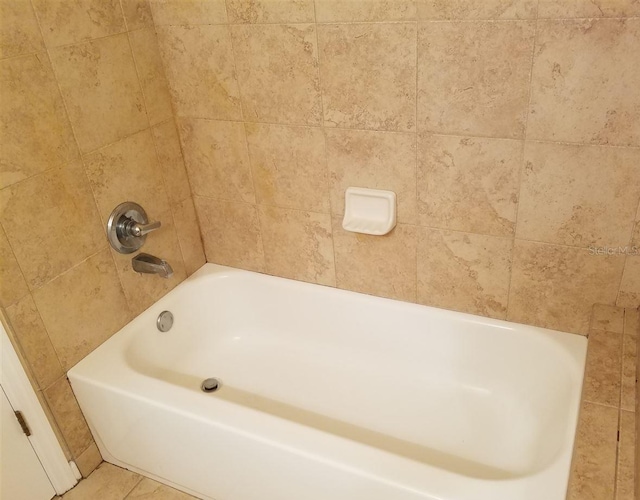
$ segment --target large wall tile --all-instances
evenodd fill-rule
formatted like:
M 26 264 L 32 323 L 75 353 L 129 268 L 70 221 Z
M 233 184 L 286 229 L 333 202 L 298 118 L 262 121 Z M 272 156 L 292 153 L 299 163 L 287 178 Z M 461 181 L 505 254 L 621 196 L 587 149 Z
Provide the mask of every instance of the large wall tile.
M 44 44 L 36 18 L 30 0 L 5 0 L 0 3 L 0 52 L 0 59 L 39 52 L 44 50 Z
M 621 393 L 620 406 L 622 410 L 635 411 L 636 399 L 636 380 L 637 348 L 637 341 L 636 336 L 623 334 L 622 367 Z
M 0 306 L 6 307 L 23 297 L 28 293 L 28 287 L 19 266 L 5 233 L 3 228 L 0 225 Z
M 180 123 L 180 133 L 184 147 L 184 158 L 194 194 L 206 197 L 251 202 L 255 202 L 244 124 L 239 122 L 218 121 L 195 119 L 182 119 Z
M 599 245 L 612 247 L 628 245 L 631 232 L 633 228 L 637 204 L 640 194 L 640 150 L 608 147 L 566 145 L 528 142 L 525 149 L 525 160 L 518 217 L 517 237 L 525 239 L 577 246 Z
M 125 31 L 125 23 L 119 0 L 31 0 L 38 17 L 46 44 L 50 47 L 70 44 L 120 33 Z
M 4 187 L 43 171 L 70 161 L 79 154 L 50 63 L 45 53 L 0 61 L 0 83 L 2 90 L 2 104 L 0 108 L 0 129 L 2 133 L 2 147 L 0 151 L 0 188 Z
M 106 242 L 89 183 L 80 162 L 74 162 L 69 165 L 50 170 L 0 191 L 0 219 L 30 288 L 39 287 L 106 246 Z
M 618 297 L 617 303 L 618 307 L 636 308 L 640 307 L 640 255 L 629 255 L 626 260 L 626 263 Z
M 225 0 L 150 0 L 153 14 L 154 21 L 156 25 L 190 25 L 227 23 L 227 18 Z
M 227 10 L 230 23 L 306 23 L 315 22 L 314 4 L 314 0 L 227 0 Z
M 242 103 L 246 121 L 255 121 L 310 125 L 317 125 L 321 123 L 322 106 L 319 88 L 316 37 L 316 29 L 314 25 L 236 25 L 231 28 L 239 84 L 241 89 Z
M 175 205 L 191 196 L 191 190 L 182 152 L 177 129 L 174 120 L 170 119 L 162 124 L 153 127 L 152 131 L 160 165 L 163 176 L 168 197 L 171 204 Z
M 637 497 L 637 484 L 636 475 L 639 474 L 638 469 L 636 446 L 637 446 L 636 428 L 636 418 L 640 418 L 635 412 L 629 411 L 621 411 L 619 419 L 619 446 L 617 458 L 616 485 L 616 495 L 615 500 L 635 500 Z
M 417 227 L 409 225 L 398 224 L 391 233 L 383 236 L 374 236 L 349 232 L 342 229 L 342 218 L 333 218 L 333 234 L 335 253 L 336 281 L 339 288 L 390 298 L 412 302 L 416 301 L 416 263 Z
M 417 211 L 416 202 L 416 135 L 409 133 L 382 132 L 376 131 L 355 131 L 339 129 L 326 129 L 327 149 L 327 160 L 330 173 L 332 210 L 335 215 L 342 215 L 344 211 L 345 189 L 351 186 L 395 191 L 397 197 L 397 217 L 400 222 L 415 223 Z
M 148 124 L 144 103 L 127 35 L 123 34 L 78 45 L 64 47 L 51 51 L 53 64 L 74 130 L 82 152 L 89 152 L 145 128 Z
M 640 19 L 622 20 L 585 20 L 539 21 L 532 80 L 531 108 L 528 126 L 528 138 L 583 143 L 626 145 L 640 146 L 640 94 L 637 90 L 640 79 L 640 66 L 636 63 L 637 49 L 640 45 Z
M 254 184 L 258 203 L 319 212 L 329 213 L 328 177 L 327 172 L 324 135 L 321 128 L 296 127 L 251 123 L 246 123 L 246 129 Z
M 213 119 L 240 119 L 242 115 L 238 86 L 235 73 L 232 48 L 228 26 L 190 26 L 184 27 L 170 26 L 158 29 L 158 39 L 177 115 Z
M 622 334 L 604 331 L 592 331 L 589 335 L 589 342 L 584 379 L 582 400 L 614 407 L 619 406 L 621 391 L 622 347 Z
M 131 31 L 144 28 L 153 28 L 154 24 L 152 14 L 148 0 L 121 0 L 121 3 L 128 30 Z
M 540 0 L 538 8 L 538 18 L 587 18 L 610 17 L 623 17 L 640 16 L 640 4 L 635 0 Z
M 141 205 L 147 213 L 151 221 L 158 220 L 160 215 L 166 213 L 170 208 L 159 164 L 150 131 L 146 130 L 117 142 L 89 155 L 84 158 L 86 169 L 103 222 L 106 226 L 110 214 L 115 207 L 124 201 L 133 201 Z
M 422 304 L 450 309 L 502 319 L 506 318 L 511 264 L 512 239 L 489 236 L 422 228 L 419 233 L 417 257 L 417 301 Z
M 480 1 L 474 0 L 417 0 L 418 17 L 422 20 L 432 19 L 437 20 L 478 19 L 535 19 L 537 0 L 484 0 Z
M 336 282 L 332 236 L 331 219 L 330 215 L 317 213 L 273 208 L 264 206 L 259 209 L 267 273 L 303 281 L 327 285 L 335 286 Z
M 359 24 L 324 25 L 318 26 L 318 34 L 320 54 L 320 70 L 323 94 L 324 122 L 326 126 L 402 131 L 415 131 L 416 115 L 416 23 L 401 24 Z
M 149 120 L 152 125 L 172 117 L 171 98 L 159 50 L 157 38 L 154 29 L 150 28 L 135 31 L 130 34 L 131 45 L 144 97 Z
M 569 332 L 587 334 L 592 305 L 596 303 L 613 304 L 616 298 L 624 264 L 624 256 L 600 256 L 590 255 L 588 249 L 535 243 L 516 239 L 513 258 L 508 317 L 509 320 Z
M 127 323 L 131 318 L 130 311 L 119 281 L 116 269 L 109 250 L 105 249 L 60 276 L 34 292 L 34 299 L 54 347 L 65 371 L 69 369 Z
M 260 272 L 264 271 L 264 258 L 263 245 L 258 214 L 255 205 L 239 202 L 222 201 L 196 196 L 194 200 L 196 210 L 200 224 L 207 262 L 211 262 Z
M 523 142 L 514 140 L 473 138 L 421 134 L 419 138 L 418 165 L 418 199 L 419 221 L 421 225 L 500 236 L 508 236 L 514 233 L 517 212 Z
M 432 22 L 420 24 L 418 39 L 418 120 L 419 130 L 433 133 L 475 135 L 488 137 L 523 138 L 529 91 L 530 67 L 534 41 L 535 23 L 530 21 L 506 21 L 496 22 L 476 21 L 472 22 Z
M 206 260 L 198 221 L 192 198 L 189 198 L 174 206 L 174 219 L 187 275 L 191 275 L 197 270 L 205 264 Z
M 86 478 L 102 463 L 103 459 L 97 446 L 94 442 L 83 452 L 79 456 L 75 457 L 76 464 L 83 478 Z
M 347 1 L 341 0 L 315 0 L 316 18 L 318 23 L 325 22 L 374 21 L 408 21 L 415 20 L 416 12 L 415 0 L 351 0 Z

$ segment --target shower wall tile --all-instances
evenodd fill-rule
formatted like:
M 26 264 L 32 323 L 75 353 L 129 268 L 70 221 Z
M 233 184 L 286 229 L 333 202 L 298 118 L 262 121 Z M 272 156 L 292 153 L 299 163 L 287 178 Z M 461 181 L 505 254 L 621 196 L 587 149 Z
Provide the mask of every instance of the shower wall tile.
M 455 20 L 472 19 L 485 20 L 508 19 L 535 19 L 537 0 L 485 0 L 480 2 L 473 0 L 416 0 L 419 20 Z
M 587 356 L 582 400 L 595 403 L 616 407 L 620 404 L 621 389 L 622 349 L 623 336 L 617 333 L 597 330 L 589 332 L 589 346 Z
M 225 0 L 150 0 L 155 25 L 195 25 L 202 24 L 204 25 L 226 23 L 227 19 Z
M 174 120 L 171 119 L 152 128 L 152 132 L 168 198 L 173 207 L 179 203 L 191 197 L 191 190 L 182 152 L 178 132 Z
M 629 335 L 622 335 L 622 342 L 623 346 L 622 353 L 622 371 L 621 392 L 620 407 L 624 410 L 635 411 L 636 399 L 636 375 L 637 353 L 637 341 L 635 336 Z
M 623 255 L 601 256 L 589 255 L 589 249 L 545 244 L 515 239 L 508 313 L 508 320 L 576 333 L 587 334 L 592 305 L 596 303 L 613 305 L 615 303 L 625 259 Z
M 132 31 L 144 28 L 154 28 L 152 13 L 148 0 L 120 0 L 122 7 L 124 16 L 128 30 Z
M 81 150 L 86 153 L 125 137 L 149 126 L 127 34 L 112 36 L 83 44 L 68 46 L 52 50 L 51 55 L 54 67 L 73 127 Z
M 538 18 L 588 18 L 611 17 L 625 17 L 640 16 L 640 4 L 634 0 L 540 0 L 538 8 Z
M 160 54 L 156 35 L 153 28 L 134 31 L 130 35 L 130 40 L 138 74 L 144 97 L 147 112 L 150 123 L 154 125 L 172 117 L 171 98 Z
M 416 19 L 416 11 L 415 0 L 352 0 L 348 1 L 340 0 L 315 0 L 316 17 L 317 23 L 332 22 L 371 22 L 394 21 L 411 21 Z
M 207 262 L 211 262 L 260 272 L 264 272 L 265 266 L 263 244 L 260 227 L 260 222 L 255 205 L 246 203 L 218 200 L 203 197 L 195 196 L 194 201 L 200 224 Z
M 523 138 L 529 94 L 529 82 L 532 52 L 534 45 L 535 23 L 531 21 L 506 21 L 496 22 L 475 21 L 471 22 L 432 22 L 420 24 L 418 35 L 418 122 L 420 131 L 447 134 L 474 135 L 488 137 Z
M 70 44 L 124 32 L 126 29 L 123 15 L 119 0 L 32 0 L 47 46 L 52 47 Z
M 637 83 L 640 79 L 640 67 L 635 63 L 637 48 L 640 44 L 640 19 L 589 19 L 578 20 L 540 21 L 539 25 L 533 69 L 531 93 L 531 106 L 528 129 L 528 138 L 535 139 L 582 143 L 640 146 L 640 94 L 637 90 Z
M 0 24 L 0 59 L 44 51 L 44 45 L 42 37 L 30 0 L 5 0 L 0 3 L 0 18 L 2 21 Z
M 523 141 L 500 139 L 491 139 L 420 134 L 418 156 L 418 200 L 419 220 L 421 225 L 500 236 L 514 235 L 519 196 Z
M 635 430 L 637 414 L 633 412 L 624 410 L 620 412 L 620 434 L 619 449 L 617 459 L 616 490 L 616 495 L 615 500 L 635 500 L 636 496 L 634 483 L 637 472 L 637 465 L 635 461 L 635 453 L 637 439 Z
M 419 232 L 417 259 L 417 301 L 422 304 L 503 319 L 506 317 L 513 241 L 509 238 L 500 238 L 491 236 L 434 229 L 421 228 Z
M 74 162 L 68 165 L 50 170 L 0 191 L 0 220 L 30 288 L 38 288 L 106 246 L 104 235 L 89 183 L 80 162 Z
M 628 245 L 635 218 L 637 203 L 640 196 L 640 149 L 568 145 L 528 142 L 526 146 L 518 220 L 517 237 L 525 239 L 577 246 L 605 246 L 614 247 Z
M 624 319 L 625 313 L 623 308 L 601 304 L 595 304 L 593 307 L 590 326 L 591 330 L 598 330 L 619 333 L 623 333 L 624 327 Z
M 203 265 L 206 263 L 206 259 L 202 242 L 199 224 L 192 198 L 188 198 L 173 207 L 174 215 L 174 220 L 176 223 L 176 229 L 187 275 L 191 275 Z
M 34 55 L 14 58 L 0 61 L 0 82 L 2 89 L 2 105 L 0 111 L 0 125 L 4 142 L 0 151 L 0 189 L 36 174 L 70 161 L 78 156 L 78 151 L 51 66 L 46 53 L 39 53 Z
M 6 307 L 14 303 L 28 293 L 28 287 L 3 228 L 0 226 L 0 307 Z
M 303 281 L 332 286 L 336 285 L 331 219 L 331 215 L 294 210 L 280 209 L 261 205 L 259 212 L 267 273 Z
M 335 129 L 326 129 L 327 153 L 327 161 L 330 174 L 332 211 L 334 215 L 343 215 L 345 191 L 349 186 L 354 186 L 395 191 L 397 198 L 397 221 L 416 224 L 417 207 L 416 198 L 416 139 L 414 134 L 405 133 Z
M 416 301 L 416 274 L 415 269 L 417 242 L 417 226 L 398 224 L 392 232 L 383 236 L 374 236 L 349 232 L 342 229 L 342 218 L 333 218 L 333 237 L 335 252 L 336 282 L 338 288 L 411 302 Z
M 191 184 L 195 195 L 213 198 L 242 201 L 254 203 L 255 199 L 244 124 L 240 122 L 218 121 L 195 119 L 181 119 L 180 124 L 180 133 L 183 143 L 185 153 L 184 157 Z
M 393 24 L 346 24 L 318 26 L 321 80 L 322 84 L 325 126 L 396 131 L 414 131 L 416 122 L 416 23 L 397 23 Z
M 314 0 L 227 0 L 227 11 L 230 23 L 306 23 L 315 22 L 314 4 Z
M 252 123 L 245 123 L 255 192 L 258 203 L 302 210 L 329 213 L 328 181 L 324 134 L 321 128 L 297 127 Z
M 314 25 L 296 24 L 298 25 L 239 25 L 231 26 L 232 39 L 245 119 L 251 121 L 308 125 L 320 125 L 322 117 L 322 106 L 319 87 L 318 68 L 318 54 L 316 42 L 316 29 Z
M 620 307 L 632 308 L 636 308 L 640 307 L 640 255 L 629 255 L 627 257 L 619 293 L 616 304 Z
M 640 310 L 630 308 L 625 310 L 624 325 L 624 335 L 637 336 L 640 334 Z
M 228 26 L 168 26 L 158 28 L 158 40 L 177 116 L 219 119 L 241 119 L 242 115 L 239 92 L 234 65 L 231 41 Z
M 76 464 L 83 478 L 87 478 L 103 461 L 99 450 L 96 444 L 93 443 L 75 459 Z

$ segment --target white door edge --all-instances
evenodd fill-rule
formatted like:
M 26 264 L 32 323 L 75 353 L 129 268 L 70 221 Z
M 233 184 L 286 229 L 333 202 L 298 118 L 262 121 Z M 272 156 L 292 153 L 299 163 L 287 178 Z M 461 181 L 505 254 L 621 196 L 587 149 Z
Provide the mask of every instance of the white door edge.
M 0 323 L 1 339 L 0 356 L 1 368 L 0 382 L 12 406 L 23 413 L 28 422 L 32 435 L 28 438 L 57 494 L 62 494 L 72 488 L 77 482 L 72 466 L 67 460 L 52 428 L 16 353 L 1 322 Z

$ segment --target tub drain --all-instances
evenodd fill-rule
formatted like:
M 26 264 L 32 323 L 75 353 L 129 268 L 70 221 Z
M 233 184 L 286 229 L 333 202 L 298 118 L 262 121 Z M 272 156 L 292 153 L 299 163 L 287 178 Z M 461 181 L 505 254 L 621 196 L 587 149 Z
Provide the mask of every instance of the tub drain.
M 201 387 L 202 391 L 207 393 L 214 392 L 219 389 L 220 385 L 220 382 L 215 378 L 207 378 L 202 382 Z

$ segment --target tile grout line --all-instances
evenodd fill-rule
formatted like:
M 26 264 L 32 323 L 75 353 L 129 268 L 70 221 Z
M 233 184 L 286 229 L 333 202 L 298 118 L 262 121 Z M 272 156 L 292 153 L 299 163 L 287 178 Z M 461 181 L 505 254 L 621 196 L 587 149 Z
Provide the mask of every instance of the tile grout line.
M 415 191 L 415 198 L 416 222 L 420 221 L 420 205 L 419 188 L 418 184 L 419 178 L 418 174 L 419 168 L 419 147 L 420 137 L 418 132 L 419 128 L 419 107 L 418 103 L 419 97 L 419 88 L 420 60 L 419 56 L 420 38 L 420 27 L 418 23 L 416 26 L 415 47 L 416 52 L 415 63 L 415 126 L 414 137 L 415 159 L 414 171 Z M 421 232 L 416 228 L 414 237 L 415 253 L 414 266 L 415 274 L 414 303 L 418 304 L 419 272 L 419 263 Z

